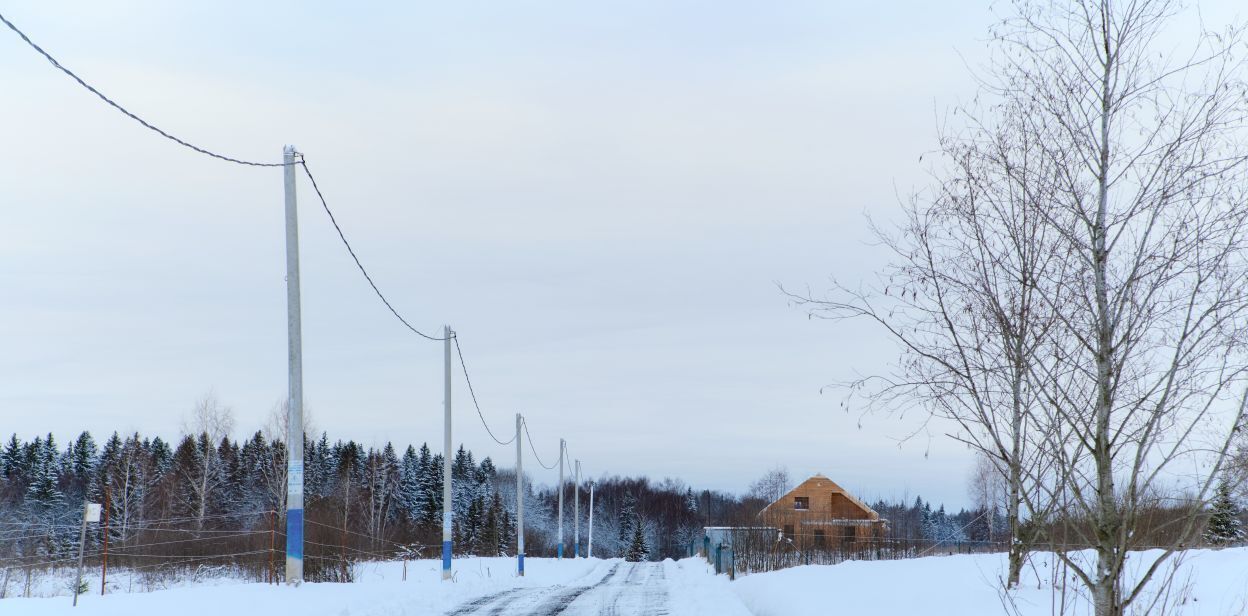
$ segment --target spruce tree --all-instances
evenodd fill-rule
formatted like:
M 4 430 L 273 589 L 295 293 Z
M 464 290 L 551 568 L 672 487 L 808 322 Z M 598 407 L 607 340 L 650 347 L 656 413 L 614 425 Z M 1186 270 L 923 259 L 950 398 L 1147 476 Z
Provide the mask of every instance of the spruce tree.
M 414 448 L 410 444 L 406 449 L 400 463 L 399 478 L 399 484 L 396 496 L 396 505 L 402 519 L 409 522 L 415 522 L 419 517 L 420 472 L 419 459 Z
M 628 547 L 633 539 L 635 522 L 636 517 L 635 506 L 636 500 L 631 494 L 625 493 L 622 500 L 617 519 L 618 521 L 618 538 L 619 544 L 624 551 L 627 551 Z
M 443 459 L 442 455 L 432 455 L 426 443 L 421 446 L 419 457 L 419 489 L 417 506 L 419 514 L 418 520 L 424 526 L 436 526 L 441 518 L 443 477 L 442 473 Z
M 157 477 L 162 477 L 169 472 L 173 458 L 173 450 L 169 443 L 159 437 L 155 437 L 151 442 L 149 450 L 153 469 Z
M 489 556 L 500 556 L 504 555 L 506 537 L 503 517 L 504 513 L 499 493 L 494 491 L 487 510 L 485 526 L 482 536 L 482 547 L 481 554 Z
M 646 543 L 644 534 L 643 525 L 639 517 L 635 517 L 632 524 L 633 530 L 631 540 L 627 551 L 625 555 L 625 560 L 629 562 L 641 562 L 647 560 L 649 556 L 649 549 Z
M 64 496 L 59 487 L 59 470 L 57 462 L 58 454 L 53 436 L 49 434 L 46 440 L 36 439 L 36 449 L 34 463 L 29 473 L 30 477 L 26 493 L 26 500 L 34 505 L 42 517 L 56 514 L 64 504 Z
M 1239 516 L 1240 510 L 1232 498 L 1229 484 L 1225 481 L 1221 481 L 1217 489 L 1217 495 L 1213 504 L 1213 508 L 1204 537 L 1208 543 L 1218 546 L 1243 541 L 1246 536 Z
M 97 458 L 97 448 L 94 440 L 88 431 L 84 431 L 79 436 L 74 444 L 71 471 L 75 479 L 83 485 L 88 485 L 92 478 Z
M 0 474 L 10 479 L 16 479 L 25 473 L 22 465 L 23 459 L 21 442 L 14 432 L 0 453 Z

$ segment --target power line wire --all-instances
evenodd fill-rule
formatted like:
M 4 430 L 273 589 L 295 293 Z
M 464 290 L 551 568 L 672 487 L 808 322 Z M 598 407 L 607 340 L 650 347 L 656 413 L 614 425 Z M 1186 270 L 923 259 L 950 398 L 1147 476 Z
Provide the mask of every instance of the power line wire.
M 200 153 L 218 159 L 243 165 L 261 167 L 284 167 L 286 163 L 263 163 L 243 160 L 220 154 L 192 144 L 171 134 L 148 122 L 111 99 L 67 68 L 31 39 L 0 13 L 0 20 L 33 49 L 47 59 L 51 64 L 109 105 L 145 127 L 174 142 Z M 429 340 L 439 341 L 445 339 L 428 335 L 418 330 L 399 314 L 381 292 L 364 267 L 343 233 L 301 154 L 298 164 L 302 165 L 334 227 L 356 264 L 375 292 L 385 305 L 408 329 Z
M 143 126 L 172 141 L 197 152 L 218 159 L 242 165 L 260 167 L 283 167 L 286 163 L 265 163 L 243 160 L 220 154 L 195 145 L 177 137 L 148 122 L 111 99 L 89 84 L 76 74 L 64 66 L 50 54 L 30 39 L 27 35 L 0 13 L 0 20 L 21 38 L 24 42 L 50 62 L 54 66 L 109 105 L 137 122 Z
M 532 452 L 539 465 L 548 470 L 554 470 L 557 465 L 546 465 L 537 453 L 535 446 L 527 425 L 527 420 L 522 419 L 522 424 Z
M 515 441 L 517 435 L 513 435 L 508 441 L 502 441 L 493 433 L 484 417 L 483 413 L 479 405 L 465 362 L 457 335 L 453 335 L 454 344 L 460 361 L 462 370 L 473 404 L 482 423 L 490 437 L 496 442 L 501 445 L 509 445 Z
M 105 95 L 65 66 L 36 43 L 1 13 L 0 20 L 29 46 L 62 72 L 110 106 L 150 130 L 169 140 L 197 152 L 217 159 L 242 165 L 260 167 L 284 167 L 287 163 L 264 163 L 244 160 L 220 154 L 195 145 L 171 134 L 150 123 Z M 448 338 L 432 336 L 421 331 L 409 323 L 394 307 L 381 291 L 364 266 L 343 232 L 310 170 L 304 156 L 300 153 L 300 159 L 296 164 L 302 166 L 334 228 L 357 267 L 377 296 L 391 313 L 409 330 L 426 339 L 433 341 L 444 341 Z M 505 442 L 495 436 L 485 419 L 471 383 L 457 338 L 455 344 L 474 406 L 488 434 L 499 444 L 506 445 L 515 441 L 516 435 Z M 525 431 L 535 458 L 545 468 L 553 470 L 554 466 L 548 466 L 539 458 L 525 422 Z
M 566 465 L 569 477 L 574 477 L 575 475 L 574 461 L 571 457 L 566 446 L 566 441 L 564 441 L 562 447 L 562 464 Z
M 406 327 L 411 331 L 428 340 L 435 341 L 443 341 L 448 338 L 432 336 L 421 331 L 413 326 L 397 311 L 380 290 L 361 262 L 338 223 L 306 162 L 306 158 L 300 153 L 300 159 L 297 164 L 301 166 L 311 183 L 323 207 L 341 240 L 360 271 L 378 297 L 394 316 Z

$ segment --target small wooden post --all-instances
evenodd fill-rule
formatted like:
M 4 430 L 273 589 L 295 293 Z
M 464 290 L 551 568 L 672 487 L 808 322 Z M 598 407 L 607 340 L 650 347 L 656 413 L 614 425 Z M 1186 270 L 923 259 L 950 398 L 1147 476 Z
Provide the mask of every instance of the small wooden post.
M 101 590 L 101 597 L 105 594 L 107 572 L 108 554 L 109 524 L 109 510 L 110 506 L 109 491 L 108 485 L 106 485 L 104 492 L 103 521 L 103 542 L 102 565 Z
M 275 584 L 276 580 L 274 568 L 275 537 L 276 517 L 276 510 L 270 512 L 271 521 L 270 528 L 270 539 L 269 562 L 268 573 L 269 583 Z

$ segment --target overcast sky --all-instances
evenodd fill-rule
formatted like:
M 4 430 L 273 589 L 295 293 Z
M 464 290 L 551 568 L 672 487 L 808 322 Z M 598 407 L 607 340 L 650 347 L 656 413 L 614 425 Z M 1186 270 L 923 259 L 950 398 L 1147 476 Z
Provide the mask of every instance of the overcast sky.
M 897 444 L 918 419 L 846 413 L 826 384 L 885 369 L 895 349 L 866 325 L 811 321 L 787 303 L 775 284 L 824 290 L 830 275 L 851 282 L 871 276 L 885 256 L 868 244 L 865 214 L 886 220 L 898 210 L 898 198 L 928 184 L 921 154 L 934 148 L 938 115 L 975 94 L 967 66 L 980 60 L 993 15 L 987 2 L 816 2 L 452 2 L 441 3 L 213 2 L 7 3 L 2 12 L 69 67 L 138 114 L 192 142 L 241 158 L 276 161 L 288 142 L 304 153 L 345 230 L 383 290 L 411 321 L 434 333 L 446 322 L 458 331 L 487 419 L 504 434 L 522 411 L 548 464 L 562 435 L 587 472 L 679 478 L 694 486 L 739 492 L 770 466 L 786 465 L 797 480 L 821 471 L 865 498 L 922 496 L 963 505 L 970 454 L 938 434 Z M 240 167 L 204 157 L 155 136 L 85 92 L 6 31 L 0 32 L 0 212 L 0 432 L 28 438 L 51 431 L 64 440 L 87 428 L 101 438 L 115 429 L 174 438 L 187 411 L 209 390 L 235 410 L 238 437 L 258 429 L 287 388 L 282 170 Z M 302 177 L 299 184 L 306 400 L 317 429 L 368 444 L 442 442 L 442 347 L 407 333 L 371 294 Z M 456 374 L 455 440 L 510 467 L 515 451 L 489 441 Z

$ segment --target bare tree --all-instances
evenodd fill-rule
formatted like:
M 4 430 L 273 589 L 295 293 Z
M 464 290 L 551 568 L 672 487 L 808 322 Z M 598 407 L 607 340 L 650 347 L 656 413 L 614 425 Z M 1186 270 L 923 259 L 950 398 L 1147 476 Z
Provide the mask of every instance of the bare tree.
M 1243 208 L 1248 148 L 1244 141 L 1248 107 L 1238 54 L 1243 52 L 1238 30 L 1199 34 L 1192 50 L 1179 58 L 1158 53 L 1161 40 L 1180 14 L 1176 3 L 1165 0 L 1122 2 L 1110 0 L 1033 4 L 1020 0 L 997 35 L 1003 54 L 997 93 L 1029 110 L 1019 129 L 1035 138 L 1058 175 L 1038 209 L 1059 253 L 1070 256 L 1062 270 L 1046 270 L 1037 284 L 1057 321 L 1049 336 L 1053 352 L 1033 367 L 1032 383 L 1045 391 L 1046 422 L 1053 427 L 1045 450 L 1057 464 L 1050 481 L 1037 481 L 1035 486 L 1067 504 L 1070 528 L 1095 550 L 1094 563 L 1058 551 L 1071 570 L 1088 588 L 1098 616 L 1120 615 L 1141 596 L 1159 567 L 1199 529 L 1199 511 L 1223 462 L 1233 433 L 1243 421 L 1243 399 L 1233 399 L 1245 376 L 1244 320 L 1248 315 L 1244 242 L 1248 231 L 1248 208 Z M 1123 575 L 1129 552 L 1138 546 L 1138 517 L 1154 505 L 1153 494 L 1193 493 L 1175 539 L 1153 561 L 1142 563 L 1140 580 L 1125 589 Z
M 749 496 L 771 503 L 776 501 L 793 488 L 793 483 L 787 468 L 782 466 L 776 466 L 750 485 L 748 492 Z
M 1008 488 L 1005 476 L 1000 472 L 995 461 L 981 451 L 975 457 L 975 461 L 968 478 L 968 495 L 975 508 L 986 512 L 989 517 L 987 524 L 989 541 L 994 541 L 995 519 L 998 509 L 1004 508 L 1007 502 Z
M 209 391 L 197 402 L 184 423 L 183 431 L 196 441 L 195 455 L 184 461 L 179 473 L 189 481 L 184 487 L 190 499 L 197 530 L 202 530 L 209 504 L 225 480 L 224 471 L 217 447 L 232 432 L 234 425 L 232 408 L 221 405 L 214 392 Z
M 284 399 L 272 406 L 263 428 L 264 437 L 273 445 L 274 455 L 271 463 L 265 465 L 259 469 L 270 502 L 276 511 L 283 515 L 286 509 L 288 453 L 286 442 L 289 423 L 289 399 Z M 309 407 L 305 402 L 302 409 L 302 424 L 306 434 L 316 434 L 316 429 Z
M 1038 362 L 1045 362 L 1057 316 L 1038 281 L 1046 274 L 1068 270 L 1065 253 L 1055 249 L 1058 238 L 1041 213 L 1041 204 L 1050 200 L 1058 168 L 1045 154 L 1037 135 L 1018 129 L 1032 110 L 1016 101 L 961 115 L 969 119 L 966 128 L 941 134 L 936 189 L 929 195 L 918 195 L 905 204 L 905 220 L 895 232 L 872 226 L 876 237 L 896 258 L 869 289 L 836 285 L 830 297 L 789 294 L 815 317 L 834 319 L 866 319 L 879 325 L 900 347 L 902 356 L 890 372 L 848 382 L 851 399 L 864 399 L 870 408 L 904 412 L 915 405 L 959 428 L 952 436 L 983 455 L 1006 483 L 1006 497 L 1003 504 L 1010 533 L 1007 586 L 1016 586 L 1031 542 L 1020 530 L 1025 520 L 1046 516 L 1052 502 L 1025 491 L 1025 479 L 1043 474 L 1046 461 L 1034 444 L 1043 440 L 1033 419 L 1044 398 L 1031 381 Z
M 911 204 L 899 235 L 879 235 L 899 258 L 876 289 L 837 288 L 830 300 L 798 296 L 818 317 L 874 319 L 900 343 L 904 354 L 893 374 L 850 383 L 874 404 L 921 405 L 965 429 L 954 436 L 998 460 L 1011 485 L 1011 501 L 1039 516 L 1061 505 L 1066 527 L 1095 551 L 1094 564 L 1060 553 L 1072 572 L 1087 586 L 1099 616 L 1119 615 L 1141 595 L 1165 560 L 1189 538 L 1245 410 L 1233 397 L 1245 376 L 1244 320 L 1248 313 L 1244 243 L 1248 228 L 1248 208 L 1244 208 L 1246 87 L 1241 78 L 1239 30 L 1200 34 L 1188 56 L 1157 54 L 1158 40 L 1180 12 L 1170 0 L 1045 2 L 1016 1 L 1012 15 L 994 32 L 997 52 L 983 94 L 1000 101 L 941 146 L 950 168 L 942 171 L 937 195 Z M 1141 513 L 1155 506 L 1156 494 L 1190 494 L 1174 540 L 1129 589 L 1122 588 L 1123 573 Z

